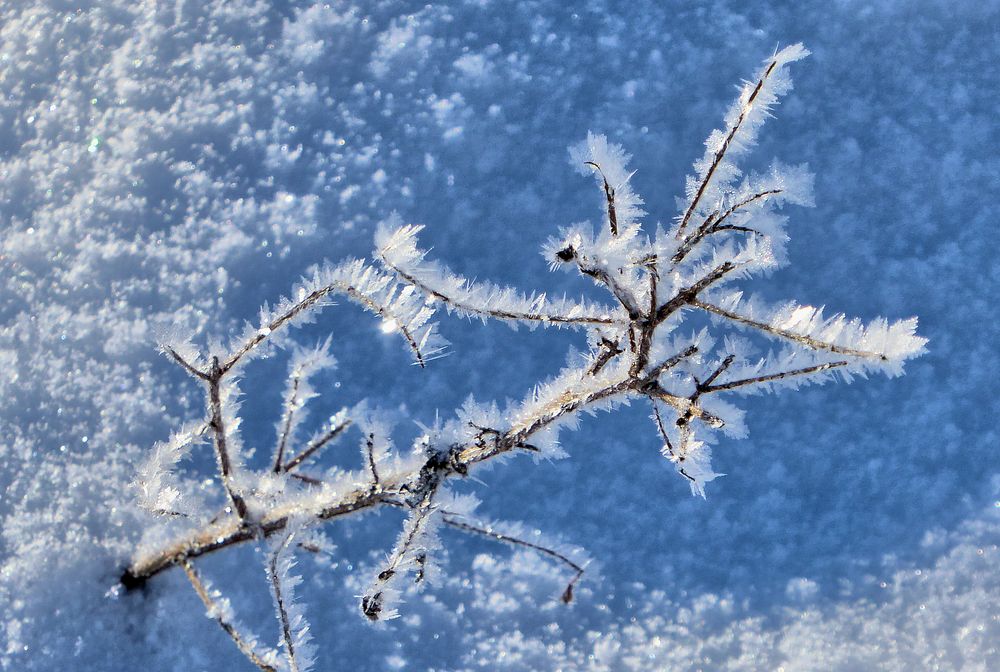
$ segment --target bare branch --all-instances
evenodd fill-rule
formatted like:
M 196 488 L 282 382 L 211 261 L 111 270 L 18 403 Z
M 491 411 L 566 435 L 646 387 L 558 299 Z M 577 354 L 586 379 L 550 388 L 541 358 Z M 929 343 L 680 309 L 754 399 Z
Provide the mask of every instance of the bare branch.
M 395 547 L 383 570 L 379 572 L 373 585 L 362 597 L 360 606 L 363 613 L 369 620 L 376 621 L 394 616 L 392 612 L 386 613 L 388 584 L 410 561 L 411 554 L 416 553 L 414 561 L 419 557 L 418 568 L 422 575 L 426 561 L 426 547 L 421 553 L 419 546 L 437 510 L 432 504 L 441 481 L 435 480 L 429 484 L 419 502 L 413 508 L 411 514 Z
M 306 295 L 280 315 L 270 321 L 266 326 L 259 330 L 239 348 L 219 367 L 224 375 L 245 356 L 261 344 L 275 332 L 280 329 L 304 311 L 317 304 L 338 289 L 345 290 L 337 283 L 333 283 L 316 289 Z
M 417 364 L 422 368 L 426 368 L 427 359 L 421 350 L 420 345 L 414 335 L 401 320 L 397 320 L 387 307 L 383 306 L 366 294 L 353 287 L 346 287 L 343 291 L 350 297 L 389 323 L 394 324 L 407 342 L 417 360 Z
M 654 382 L 643 387 L 643 393 L 649 396 L 662 401 L 674 408 L 683 417 L 697 419 L 716 429 L 725 426 L 725 422 L 717 416 L 706 411 L 689 398 L 672 394 L 663 389 L 659 384 Z
M 696 479 L 686 472 L 680 464 L 683 458 L 674 448 L 665 428 L 657 405 L 655 401 L 651 400 L 654 414 L 654 420 L 659 434 L 664 443 L 664 447 L 667 453 L 667 457 L 674 461 L 677 466 L 677 471 L 685 478 L 692 482 L 696 482 Z M 690 431 L 686 424 L 681 431 Z M 682 448 L 686 447 L 682 442 Z
M 612 341 L 606 338 L 602 338 L 600 344 L 600 349 L 592 364 L 587 370 L 588 375 L 595 375 L 601 371 L 614 357 L 624 352 L 619 346 L 618 341 Z
M 691 345 L 683 351 L 674 355 L 653 367 L 645 377 L 648 381 L 656 381 L 663 372 L 675 366 L 685 359 L 695 354 L 698 350 L 697 346 Z
M 290 672 L 300 672 L 300 669 L 285 596 L 282 589 L 282 581 L 278 567 L 279 555 L 286 547 L 293 535 L 288 532 L 281 541 L 272 551 L 268 557 L 266 567 L 268 579 L 270 583 L 279 622 L 282 639 L 284 643 L 286 656 L 289 664 Z
M 698 383 L 698 391 L 703 392 L 710 388 L 711 384 L 723 373 L 725 372 L 735 359 L 734 355 L 731 354 L 726 357 L 723 360 L 720 364 L 706 380 Z
M 724 221 L 736 212 L 761 199 L 781 193 L 782 189 L 772 189 L 759 192 L 746 198 L 732 206 L 720 215 L 717 210 L 710 214 L 694 234 L 687 237 L 675 253 L 671 260 L 675 265 L 679 263 L 703 240 L 710 234 L 725 230 L 743 231 L 757 233 L 755 230 L 741 226 L 723 225 Z
M 736 268 L 736 264 L 727 261 L 715 268 L 691 286 L 682 290 L 673 298 L 658 309 L 652 321 L 656 324 L 661 323 L 672 314 L 685 305 L 696 305 L 698 294 L 703 291 Z
M 631 320 L 635 320 L 641 317 L 641 311 L 635 296 L 615 279 L 612 272 L 595 262 L 591 262 L 580 256 L 574 252 L 573 257 L 581 273 L 593 278 L 608 288 L 626 310 Z

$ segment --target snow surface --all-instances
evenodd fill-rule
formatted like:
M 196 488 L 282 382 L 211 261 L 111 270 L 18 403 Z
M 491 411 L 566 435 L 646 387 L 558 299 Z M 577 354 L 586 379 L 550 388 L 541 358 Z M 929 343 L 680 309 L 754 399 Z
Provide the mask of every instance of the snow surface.
M 152 446 L 200 415 L 201 392 L 155 349 L 155 334 L 174 323 L 203 336 L 231 336 L 267 302 L 279 299 L 310 264 L 370 254 L 376 224 L 393 212 L 426 225 L 420 241 L 462 275 L 558 294 L 588 292 L 588 284 L 549 271 L 536 249 L 562 226 L 599 213 L 594 185 L 567 165 L 567 150 L 593 131 L 625 146 L 650 219 L 670 223 L 690 167 L 735 96 L 734 86 L 778 46 L 803 41 L 814 55 L 792 67 L 795 86 L 763 129 L 750 165 L 765 172 L 772 155 L 816 172 L 815 209 L 790 208 L 789 266 L 755 287 L 770 301 L 790 298 L 863 317 L 918 315 L 930 354 L 909 364 L 906 376 L 747 398 L 749 439 L 716 445 L 713 466 L 726 474 L 703 502 L 671 471 L 640 407 L 588 419 L 565 443 L 569 461 L 503 464 L 474 487 L 484 513 L 584 546 L 600 565 L 565 607 L 559 569 L 542 558 L 441 531 L 448 551 L 439 585 L 407 600 L 398 619 L 379 631 L 368 627 L 355 604 L 402 523 L 394 512 L 327 528 L 337 549 L 329 559 L 300 558 L 298 595 L 310 620 L 320 669 L 711 670 L 999 669 L 1000 465 L 995 457 L 999 359 L 994 319 L 1000 268 L 991 252 L 1000 174 L 997 122 L 1000 8 L 989 2 L 616 2 L 292 3 L 278 2 L 20 2 L 0 3 L 0 615 L 0 666 L 6 670 L 245 669 L 247 664 L 205 612 L 181 573 L 173 570 L 128 595 L 113 588 L 146 523 L 128 486 Z M 339 368 L 313 377 L 331 413 L 362 398 L 431 422 L 473 394 L 480 400 L 514 398 L 561 366 L 565 349 L 581 338 L 570 331 L 517 331 L 446 318 L 441 327 L 453 354 L 420 370 L 394 336 L 379 334 L 377 321 L 343 301 L 302 332 L 312 343 L 330 333 Z M 248 547 L 199 563 L 250 629 L 273 643 L 277 634 L 259 553 Z M 241 389 L 267 391 L 245 401 L 244 441 L 265 461 L 273 444 L 286 358 L 253 362 Z M 198 465 L 211 475 L 212 457 L 197 445 Z M 344 465 L 356 465 L 357 451 L 340 447 Z

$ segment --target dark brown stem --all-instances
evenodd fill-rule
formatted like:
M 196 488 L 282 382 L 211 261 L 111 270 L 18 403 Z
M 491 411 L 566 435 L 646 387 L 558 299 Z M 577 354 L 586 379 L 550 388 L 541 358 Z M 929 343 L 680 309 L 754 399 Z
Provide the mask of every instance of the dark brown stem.
M 287 442 L 289 437 L 292 421 L 295 413 L 300 382 L 300 377 L 297 375 L 293 377 L 291 396 L 286 402 L 286 411 L 283 425 L 277 448 L 275 454 L 272 471 L 279 474 L 282 470 L 282 463 Z
M 371 478 L 371 487 L 374 493 L 380 489 L 380 479 L 376 464 L 374 452 L 374 433 L 369 433 L 366 439 L 366 447 L 367 465 L 369 469 Z
M 587 371 L 588 375 L 595 375 L 601 371 L 613 358 L 624 352 L 619 346 L 618 341 L 612 341 L 606 338 L 601 338 L 600 350 L 595 358 L 593 363 Z
M 572 599 L 574 586 L 585 572 L 584 568 L 563 554 L 540 545 L 515 537 L 497 532 L 490 527 L 481 527 L 462 522 L 445 515 L 442 520 L 447 525 L 465 532 L 476 534 L 501 542 L 530 549 L 553 558 L 568 566 L 575 571 L 575 576 L 571 579 L 562 595 L 563 603 L 569 603 Z
M 333 427 L 325 434 L 313 442 L 303 450 L 288 461 L 283 467 L 283 471 L 289 472 L 295 469 L 306 460 L 350 426 L 352 421 L 348 419 L 339 425 Z
M 383 262 L 397 274 L 399 278 L 415 287 L 425 294 L 442 302 L 456 309 L 464 312 L 507 320 L 519 320 L 558 324 L 601 325 L 620 324 L 624 321 L 607 315 L 597 316 L 572 316 L 550 315 L 537 312 L 523 312 L 494 309 L 487 309 L 465 303 L 444 294 L 393 265 L 383 258 Z
M 607 204 L 609 226 L 613 236 L 617 236 L 618 232 L 617 219 L 615 203 L 615 189 L 609 185 L 606 177 L 598 164 L 591 161 L 586 161 L 584 165 L 589 165 L 596 169 L 601 176 L 603 183 L 603 187 Z
M 277 566 L 279 555 L 290 540 L 290 535 L 285 537 L 279 547 L 271 553 L 267 563 L 267 573 L 274 595 L 276 608 L 282 636 L 285 646 L 286 654 L 291 672 L 299 672 L 299 668 L 295 653 L 293 635 Z
M 168 346 L 163 346 L 164 350 L 179 364 L 192 375 L 203 380 L 208 380 L 208 374 L 205 373 L 197 369 L 183 358 L 172 348 Z
M 884 361 L 888 359 L 884 354 L 848 348 L 783 329 L 742 316 L 736 313 L 696 299 L 691 299 L 690 305 L 731 320 L 738 323 L 755 328 L 775 336 L 778 336 L 813 349 L 830 351 L 839 354 L 867 358 L 874 358 Z
M 743 107 L 736 121 L 730 129 L 724 141 L 713 157 L 713 161 L 701 182 L 694 197 L 682 217 L 677 236 L 679 238 L 697 207 L 715 172 L 725 156 L 734 137 L 741 127 L 748 113 L 751 109 L 765 82 L 777 64 L 777 60 L 773 60 L 768 66 L 756 85 Z
M 247 517 L 248 510 L 245 502 L 233 486 L 231 475 L 232 470 L 230 457 L 227 444 L 227 439 L 220 390 L 221 381 L 224 374 L 220 367 L 218 358 L 214 356 L 211 371 L 207 379 L 207 383 L 209 391 L 210 413 L 209 425 L 214 432 L 214 445 L 222 484 L 234 510 L 241 521 Z
M 653 320 L 654 324 L 658 325 L 683 306 L 688 305 L 695 305 L 698 294 L 703 291 L 736 268 L 736 264 L 728 261 L 715 268 L 691 286 L 682 290 L 673 298 L 658 309 Z
M 720 215 L 717 210 L 710 214 L 695 233 L 687 237 L 674 255 L 671 260 L 675 265 L 679 263 L 703 240 L 709 235 L 725 230 L 743 231 L 757 233 L 755 230 L 740 226 L 726 225 L 722 223 L 737 211 L 765 197 L 781 193 L 781 189 L 773 189 L 756 193 L 734 205 Z
M 708 381 L 700 387 L 700 391 L 705 394 L 730 390 L 751 385 L 769 382 L 795 376 L 812 374 L 848 365 L 846 360 L 777 373 L 733 381 L 717 385 L 711 385 Z

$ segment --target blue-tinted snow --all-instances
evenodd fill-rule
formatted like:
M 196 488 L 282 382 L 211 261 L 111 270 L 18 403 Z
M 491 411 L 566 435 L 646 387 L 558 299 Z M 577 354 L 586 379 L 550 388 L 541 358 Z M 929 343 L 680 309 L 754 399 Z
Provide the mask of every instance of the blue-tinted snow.
M 868 318 L 919 316 L 930 350 L 899 379 L 877 379 L 749 400 L 750 439 L 718 445 L 713 466 L 728 475 L 697 500 L 662 457 L 643 408 L 599 416 L 565 438 L 572 459 L 536 467 L 523 458 L 486 473 L 481 511 L 581 543 L 602 567 L 570 608 L 558 603 L 559 577 L 545 561 L 474 540 L 450 537 L 445 583 L 402 605 L 403 618 L 378 631 L 366 627 L 354 603 L 402 521 L 391 512 L 329 529 L 338 549 L 333 570 L 313 571 L 306 557 L 303 596 L 325 669 L 932 669 L 1000 667 L 997 566 L 997 401 L 995 209 L 1000 183 L 997 106 L 1000 12 L 992 2 L 818 3 L 505 2 L 470 1 L 434 6 L 415 3 L 12 2 L 0 8 L 0 481 L 0 602 L 3 669 L 239 669 L 243 662 L 177 572 L 155 579 L 145 593 L 106 597 L 141 530 L 127 484 L 148 447 L 200 411 L 198 391 L 153 348 L 155 329 L 176 322 L 202 334 L 228 334 L 287 289 L 308 264 L 368 253 L 375 224 L 393 211 L 428 226 L 421 241 L 459 273 L 533 289 L 591 291 L 587 284 L 548 271 L 536 248 L 560 225 L 599 216 L 600 195 L 568 165 L 566 148 L 594 130 L 627 147 L 652 222 L 673 217 L 686 174 L 744 78 L 777 46 L 802 41 L 814 54 L 791 68 L 796 87 L 764 129 L 750 164 L 763 170 L 772 158 L 807 163 L 816 174 L 816 209 L 791 209 L 790 267 L 752 287 L 771 299 L 793 298 Z M 332 332 L 339 370 L 316 378 L 332 412 L 363 397 L 426 421 L 457 406 L 470 391 L 483 400 L 520 396 L 541 376 L 556 372 L 574 335 L 444 319 L 453 354 L 423 371 L 367 316 L 347 304 L 327 309 L 306 339 Z M 231 596 L 242 620 L 273 642 L 276 632 L 259 558 L 249 547 L 205 561 L 202 568 Z M 246 381 L 246 444 L 268 454 L 280 398 L 283 358 L 255 364 Z M 346 441 L 338 451 L 345 463 L 358 455 Z

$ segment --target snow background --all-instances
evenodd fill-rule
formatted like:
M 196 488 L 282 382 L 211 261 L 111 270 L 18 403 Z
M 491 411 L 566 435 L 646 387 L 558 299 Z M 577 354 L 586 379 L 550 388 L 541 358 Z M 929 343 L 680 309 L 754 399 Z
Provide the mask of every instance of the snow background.
M 327 528 L 339 548 L 332 561 L 301 560 L 307 580 L 300 590 L 319 643 L 320 669 L 642 669 L 995 669 L 1000 666 L 1000 582 L 996 578 L 1000 515 L 1000 466 L 995 458 L 998 356 L 995 302 L 1000 271 L 991 247 L 1000 177 L 997 123 L 1000 8 L 989 2 L 860 3 L 460 2 L 451 3 L 77 2 L 6 1 L 0 4 L 0 548 L 0 667 L 13 670 L 243 669 L 247 666 L 177 572 L 157 578 L 143 594 L 109 594 L 144 524 L 126 487 L 148 446 L 200 412 L 201 392 L 153 349 L 156 327 L 178 321 L 203 334 L 227 334 L 284 291 L 310 263 L 369 253 L 374 225 L 392 211 L 429 226 L 421 239 L 458 272 L 530 288 L 598 292 L 565 274 L 550 274 L 536 249 L 559 225 L 600 216 L 600 195 L 568 165 L 566 148 L 592 129 L 626 145 L 652 222 L 672 218 L 684 178 L 736 91 L 774 47 L 802 40 L 814 55 L 791 68 L 796 87 L 777 110 L 748 166 L 764 168 L 772 158 L 809 163 L 816 176 L 816 209 L 791 209 L 791 266 L 752 287 L 766 296 L 823 304 L 863 318 L 918 315 L 931 352 L 909 366 L 907 375 L 748 400 L 751 439 L 719 445 L 708 500 L 695 499 L 661 456 L 643 407 L 590 419 L 565 441 L 572 459 L 533 467 L 528 459 L 496 468 L 476 490 L 485 514 L 518 521 L 584 546 L 602 565 L 569 608 L 557 603 L 561 574 L 542 559 L 449 534 L 448 579 L 403 606 L 403 618 L 378 631 L 366 626 L 355 605 L 372 562 L 390 547 L 401 520 L 393 512 Z M 304 339 L 332 332 L 340 368 L 325 378 L 329 411 L 364 397 L 424 421 L 449 412 L 471 391 L 479 399 L 516 397 L 559 366 L 578 335 L 442 320 L 453 354 L 421 372 L 395 338 L 382 336 L 371 317 L 348 305 L 327 310 Z M 277 636 L 263 575 L 248 547 L 203 562 L 204 571 L 232 597 L 241 619 L 270 641 Z M 245 440 L 266 453 L 272 441 L 285 360 L 257 363 L 247 381 Z M 350 464 L 358 455 L 346 441 L 332 452 Z

